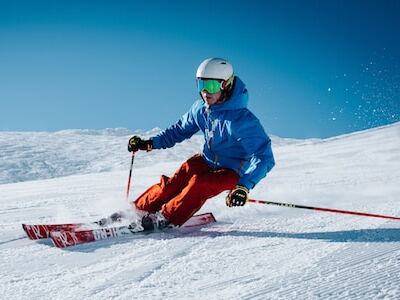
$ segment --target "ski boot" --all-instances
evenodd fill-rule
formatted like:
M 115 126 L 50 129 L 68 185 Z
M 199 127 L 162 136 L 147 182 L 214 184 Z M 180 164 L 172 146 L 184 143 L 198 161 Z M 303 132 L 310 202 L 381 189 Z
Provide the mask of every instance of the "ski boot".
M 108 217 L 100 219 L 99 221 L 95 222 L 96 223 L 100 226 L 102 226 L 102 227 L 110 225 L 116 222 L 121 222 L 121 221 L 124 216 L 122 212 L 118 212 L 114 213 Z
M 132 231 L 136 232 L 141 231 L 152 231 L 156 229 L 162 230 L 163 229 L 168 228 L 172 228 L 175 226 L 167 220 L 162 214 L 161 212 L 157 212 L 155 213 L 149 213 L 142 217 L 142 219 L 135 222 L 133 222 L 129 225 L 129 229 Z

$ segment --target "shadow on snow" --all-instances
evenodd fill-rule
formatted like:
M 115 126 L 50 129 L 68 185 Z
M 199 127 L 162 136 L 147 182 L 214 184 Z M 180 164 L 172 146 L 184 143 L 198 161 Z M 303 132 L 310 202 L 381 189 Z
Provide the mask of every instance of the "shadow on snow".
M 167 240 L 171 239 L 200 237 L 205 238 L 234 237 L 267 238 L 271 238 L 315 240 L 319 240 L 331 242 L 359 242 L 357 243 L 375 242 L 379 243 L 386 242 L 400 242 L 400 228 L 391 228 L 369 229 L 323 232 L 288 233 L 267 231 L 255 231 L 235 230 L 222 232 L 213 230 L 209 226 L 209 230 L 195 229 L 175 231 L 147 233 L 148 234 L 138 234 L 137 236 L 125 237 L 94 242 L 64 249 L 64 251 L 79 252 L 93 252 L 100 248 L 108 248 L 114 245 L 131 243 L 133 246 L 132 250 L 134 251 L 134 246 L 143 246 L 135 244 L 145 242 L 150 239 L 155 240 Z M 50 246 L 52 242 L 46 241 L 39 241 L 39 243 Z
M 259 231 L 261 232 L 235 230 L 221 233 L 222 232 L 207 231 L 207 234 L 217 237 L 220 236 L 248 237 L 263 238 L 276 238 L 297 239 L 318 240 L 322 240 L 332 242 L 400 242 L 400 228 L 381 228 L 379 229 L 366 229 L 342 231 L 320 232 L 290 233 Z

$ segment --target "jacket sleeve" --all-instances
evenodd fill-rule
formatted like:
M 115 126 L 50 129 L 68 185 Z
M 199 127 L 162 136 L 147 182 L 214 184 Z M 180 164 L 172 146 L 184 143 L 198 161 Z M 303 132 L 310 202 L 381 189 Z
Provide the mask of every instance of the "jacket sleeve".
M 197 115 L 201 105 L 197 102 L 195 102 L 189 111 L 182 116 L 175 124 L 166 129 L 156 136 L 151 138 L 153 142 L 153 149 L 164 149 L 172 147 L 177 143 L 179 143 L 186 139 L 188 139 L 197 132 L 199 131 L 199 127 L 197 121 Z
M 245 123 L 246 125 L 238 129 L 238 140 L 241 144 L 245 154 L 244 160 L 240 172 L 240 178 L 238 184 L 244 186 L 249 189 L 253 189 L 258 182 L 267 175 L 268 172 L 274 167 L 275 163 L 271 145 L 271 140 L 265 132 L 262 126 L 257 118 L 253 116 L 251 121 Z

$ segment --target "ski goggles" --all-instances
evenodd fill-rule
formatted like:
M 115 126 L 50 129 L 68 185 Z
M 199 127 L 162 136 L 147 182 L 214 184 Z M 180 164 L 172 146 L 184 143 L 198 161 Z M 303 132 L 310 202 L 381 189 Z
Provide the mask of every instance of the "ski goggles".
M 197 87 L 199 92 L 207 91 L 209 93 L 213 94 L 218 92 L 222 90 L 223 81 L 221 81 L 213 79 L 197 79 Z

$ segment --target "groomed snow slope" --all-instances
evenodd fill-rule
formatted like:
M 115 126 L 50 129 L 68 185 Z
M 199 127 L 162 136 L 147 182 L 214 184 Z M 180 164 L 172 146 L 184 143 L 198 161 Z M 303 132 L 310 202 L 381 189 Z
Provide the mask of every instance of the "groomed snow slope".
M 252 204 L 248 204 L 242 208 L 227 208 L 224 204 L 225 193 L 210 200 L 201 211 L 213 211 L 219 223 L 206 227 L 178 232 L 156 233 L 144 236 L 97 242 L 64 250 L 54 248 L 49 241 L 33 242 L 24 237 L 20 223 L 88 221 L 128 206 L 124 198 L 130 159 L 125 146 L 130 133 L 123 130 L 90 131 L 76 130 L 53 133 L 1 132 L 0 137 L 0 293 L 4 299 L 250 299 L 400 299 L 400 221 L 395 221 Z M 251 198 L 400 216 L 400 122 L 389 126 L 323 140 L 292 140 L 272 138 L 277 164 L 273 171 L 251 193 Z M 171 174 L 183 160 L 202 148 L 202 136 L 197 136 L 169 150 L 138 153 L 134 165 L 131 201 L 163 174 Z

